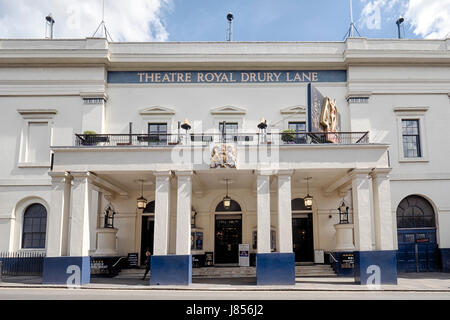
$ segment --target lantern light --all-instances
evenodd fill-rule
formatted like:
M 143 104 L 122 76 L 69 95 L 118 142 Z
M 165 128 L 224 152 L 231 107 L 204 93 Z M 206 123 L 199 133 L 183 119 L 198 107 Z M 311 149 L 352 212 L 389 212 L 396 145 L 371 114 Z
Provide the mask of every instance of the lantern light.
M 349 223 L 348 214 L 349 207 L 345 205 L 344 199 L 338 209 L 339 213 L 339 224 L 347 224 Z
M 310 177 L 308 177 L 306 178 L 307 182 L 307 195 L 304 199 L 304 201 L 305 207 L 310 208 L 312 207 L 313 203 L 313 197 L 309 195 L 309 185 L 308 181 L 312 178 Z
M 140 209 L 145 209 L 145 208 L 147 204 L 147 199 L 143 197 L 143 184 L 144 180 L 140 179 L 142 180 L 138 180 L 141 182 L 141 195 L 138 199 L 137 197 L 137 208 Z
M 105 207 L 104 214 L 104 228 L 114 228 L 114 217 L 116 213 L 111 203 L 110 202 L 106 208 Z

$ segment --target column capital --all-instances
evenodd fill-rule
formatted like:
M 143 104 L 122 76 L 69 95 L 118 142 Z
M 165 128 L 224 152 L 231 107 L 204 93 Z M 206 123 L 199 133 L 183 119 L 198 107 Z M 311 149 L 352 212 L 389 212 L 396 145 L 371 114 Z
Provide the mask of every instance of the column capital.
M 374 168 L 370 174 L 371 175 L 373 179 L 385 179 L 389 178 L 389 174 L 392 170 L 392 168 Z
M 283 176 L 292 176 L 294 172 L 294 170 L 292 169 L 288 169 L 284 170 L 278 170 L 276 173 L 276 174 L 278 177 Z
M 255 174 L 258 176 L 270 176 L 274 175 L 274 170 L 266 169 L 257 169 L 259 170 L 255 170 Z
M 52 184 L 55 183 L 64 183 L 72 180 L 73 178 L 69 172 L 50 172 L 48 173 L 52 180 Z
M 181 171 L 174 171 L 174 173 L 177 177 L 184 176 L 189 176 L 189 177 L 193 176 L 193 171 L 191 170 L 185 170 Z
M 154 171 L 153 174 L 154 176 L 159 177 L 170 177 L 172 175 L 172 171 L 170 170 L 165 170 L 163 171 Z
M 91 173 L 93 172 L 86 171 L 88 172 L 70 172 L 68 173 L 72 176 L 73 180 L 77 180 L 86 179 L 86 178 L 90 181 L 96 178 L 95 174 Z
M 362 169 L 357 168 L 352 170 L 348 173 L 351 179 L 359 178 L 364 177 L 364 178 L 368 178 L 370 173 L 371 173 L 372 169 L 366 168 L 360 168 Z

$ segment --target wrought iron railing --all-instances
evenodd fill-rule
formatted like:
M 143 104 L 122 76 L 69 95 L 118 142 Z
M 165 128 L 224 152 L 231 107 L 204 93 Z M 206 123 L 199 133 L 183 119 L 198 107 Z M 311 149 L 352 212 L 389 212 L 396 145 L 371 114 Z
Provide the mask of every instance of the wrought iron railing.
M 37 252 L 0 252 L 1 269 L 0 271 L 1 275 L 6 276 L 34 275 L 38 276 L 42 275 L 45 253 Z
M 110 147 L 131 146 L 152 146 L 156 147 L 161 146 L 171 146 L 202 145 L 212 143 L 235 143 L 241 145 L 256 145 L 260 144 L 283 145 L 327 144 L 365 144 L 369 143 L 369 132 L 337 132 L 333 133 L 315 132 L 279 132 L 275 133 L 202 133 L 166 134 L 162 133 L 136 134 L 76 134 L 76 140 L 75 145 L 81 147 L 104 146 Z

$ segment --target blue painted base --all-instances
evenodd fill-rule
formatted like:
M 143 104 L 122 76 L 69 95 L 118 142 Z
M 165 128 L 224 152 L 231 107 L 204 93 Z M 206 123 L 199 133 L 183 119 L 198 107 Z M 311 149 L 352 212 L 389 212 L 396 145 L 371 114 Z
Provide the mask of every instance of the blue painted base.
M 44 258 L 43 273 L 42 284 L 64 284 L 69 286 L 86 284 L 90 283 L 90 256 L 84 257 L 48 257 Z
M 440 249 L 441 253 L 441 258 L 442 264 L 441 268 L 442 272 L 450 272 L 450 249 L 446 248 L 442 248 Z
M 164 256 L 151 256 L 151 262 L 150 285 L 188 285 L 192 283 L 192 255 L 168 255 Z
M 295 257 L 294 253 L 266 253 L 264 254 L 256 254 L 257 278 L 257 285 L 295 285 Z
M 396 250 L 390 251 L 355 251 L 355 282 L 364 285 L 393 284 L 397 284 L 397 265 Z

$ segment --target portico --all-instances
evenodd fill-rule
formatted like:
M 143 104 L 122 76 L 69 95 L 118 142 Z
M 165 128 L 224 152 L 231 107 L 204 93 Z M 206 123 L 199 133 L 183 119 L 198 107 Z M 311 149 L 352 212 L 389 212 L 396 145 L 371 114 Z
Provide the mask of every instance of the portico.
M 110 200 L 116 209 L 117 249 L 121 257 L 131 252 L 142 252 L 142 216 L 149 216 L 154 224 L 151 285 L 189 285 L 192 281 L 193 257 L 205 256 L 209 252 L 213 252 L 213 264 L 217 257 L 216 215 L 221 213 L 221 219 L 240 219 L 241 243 L 249 244 L 256 261 L 258 284 L 295 284 L 295 254 L 293 248 L 293 215 L 292 200 L 304 198 L 307 194 L 305 177 L 310 177 L 310 194 L 314 197 L 311 212 L 313 251 L 309 256 L 313 257 L 316 252 L 343 252 L 337 242 L 340 235 L 333 226 L 339 222 L 337 209 L 343 197 L 351 209 L 350 237 L 346 237 L 348 248 L 355 247 L 357 281 L 367 282 L 367 265 L 374 254 L 387 255 L 394 246 L 393 237 L 379 222 L 392 218 L 383 206 L 389 190 L 385 145 L 360 145 L 295 145 L 287 147 L 278 146 L 278 169 L 269 163 L 263 170 L 249 161 L 238 162 L 236 168 L 209 168 L 209 163 L 165 163 L 166 154 L 177 151 L 167 147 L 136 149 L 125 147 L 110 148 L 102 146 L 85 148 L 55 147 L 54 182 L 55 209 L 63 212 L 49 236 L 57 238 L 59 230 L 77 227 L 77 232 L 71 233 L 67 240 L 61 239 L 52 251 L 54 257 L 81 257 L 87 260 L 98 248 L 94 230 L 101 225 L 101 210 Z M 229 179 L 229 197 L 239 205 L 239 212 L 215 212 L 226 194 L 225 179 Z M 144 180 L 144 196 L 154 205 L 154 211 L 146 214 L 136 208 L 135 200 L 140 194 L 139 178 Z M 338 160 L 331 170 L 319 155 L 325 149 Z M 200 158 L 208 160 L 208 156 L 199 157 L 194 155 L 199 149 L 183 147 L 184 159 Z M 395 266 L 395 261 L 387 261 L 385 266 L 380 266 L 383 278 L 395 279 L 395 275 L 384 275 Z M 355 168 L 355 155 L 351 150 L 356 147 L 367 149 L 359 157 L 357 164 L 360 168 Z M 247 150 L 256 146 L 237 145 L 237 160 Z M 301 165 L 291 162 L 290 157 L 298 155 L 304 160 Z M 201 235 L 199 248 L 191 241 L 196 234 Z M 134 159 L 125 172 L 120 162 Z M 99 151 L 106 156 L 102 158 L 103 166 L 97 165 Z M 143 156 L 147 159 L 145 171 L 139 159 Z M 104 159 L 111 160 L 105 172 Z M 152 158 L 145 157 L 145 152 L 152 152 Z M 77 170 L 89 168 L 93 170 L 82 172 Z M 127 152 L 128 157 L 122 158 L 122 152 Z M 93 205 L 93 198 L 98 199 L 97 205 Z M 210 152 L 201 148 L 202 153 Z

